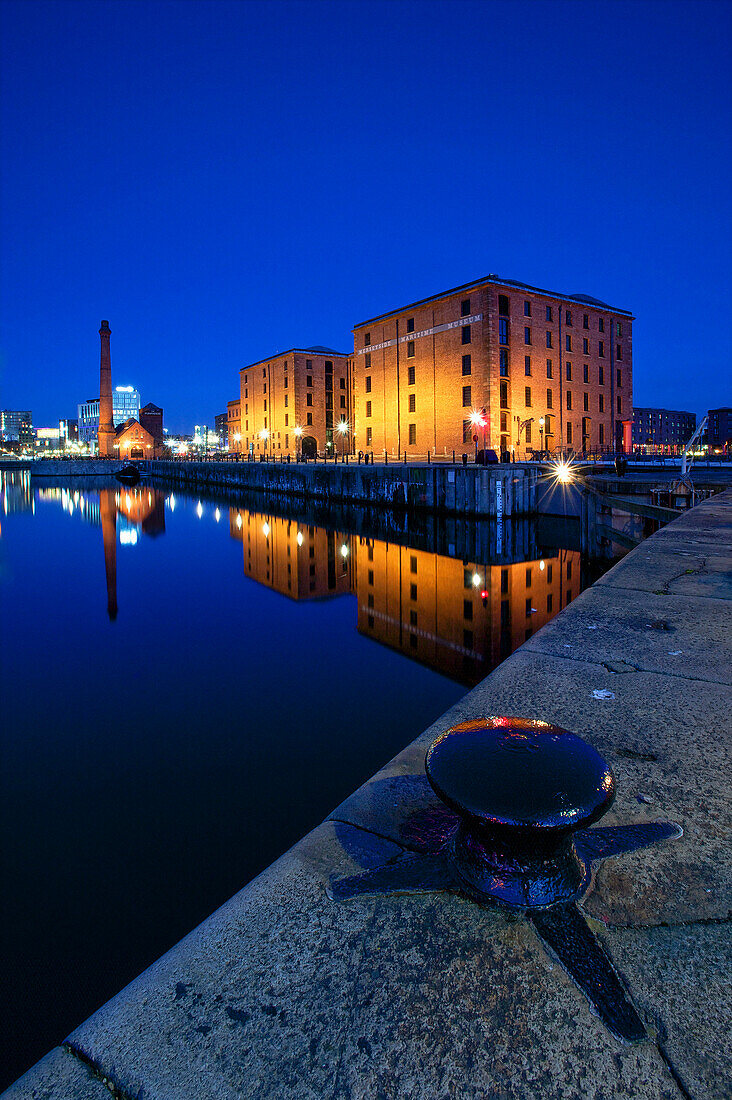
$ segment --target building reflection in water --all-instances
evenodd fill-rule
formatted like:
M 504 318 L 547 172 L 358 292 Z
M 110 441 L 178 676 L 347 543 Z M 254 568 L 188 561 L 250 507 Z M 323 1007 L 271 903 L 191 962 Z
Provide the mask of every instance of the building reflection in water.
M 497 563 L 469 561 L 389 542 L 350 535 L 263 513 L 230 508 L 230 535 L 242 543 L 245 575 L 293 599 L 324 599 L 351 593 L 357 599 L 357 630 L 361 633 L 463 683 L 474 685 L 581 592 L 581 557 L 578 551 L 552 549 L 542 552 L 526 536 L 508 540 L 519 560 L 508 560 L 502 537 L 498 541 Z
M 108 614 L 110 621 L 115 621 L 118 613 L 117 590 L 117 544 L 132 546 L 136 545 L 140 534 L 150 537 L 156 537 L 165 533 L 165 494 L 144 485 L 131 488 L 87 488 L 83 489 L 43 488 L 36 491 L 39 501 L 57 501 L 70 516 L 77 514 L 85 521 L 95 526 L 101 526 L 105 568 Z

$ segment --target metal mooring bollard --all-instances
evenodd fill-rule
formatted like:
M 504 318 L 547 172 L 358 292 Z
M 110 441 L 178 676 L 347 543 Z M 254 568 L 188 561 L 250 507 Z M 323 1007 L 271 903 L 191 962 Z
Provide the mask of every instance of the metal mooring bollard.
M 338 901 L 364 894 L 403 894 L 435 891 L 458 893 L 483 906 L 498 907 L 523 915 L 560 961 L 612 1031 L 630 1042 L 646 1038 L 645 1028 L 627 994 L 603 945 L 596 939 L 577 904 L 591 884 L 593 862 L 682 835 L 678 825 L 663 822 L 599 828 L 590 828 L 609 808 L 615 796 L 615 779 L 603 756 L 577 735 L 542 721 L 512 717 L 490 717 L 457 725 L 436 738 L 425 757 L 426 778 L 443 805 L 440 812 L 423 806 L 404 822 L 399 833 L 417 852 L 409 851 L 388 865 L 330 882 L 330 893 Z

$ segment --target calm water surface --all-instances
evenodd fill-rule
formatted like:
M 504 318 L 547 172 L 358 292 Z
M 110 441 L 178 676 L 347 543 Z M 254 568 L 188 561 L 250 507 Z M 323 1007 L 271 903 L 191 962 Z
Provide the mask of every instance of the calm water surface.
M 149 486 L 129 490 L 95 479 L 54 488 L 12 473 L 0 485 L 0 693 L 2 732 L 3 1019 L 0 1087 L 7 1084 L 312 827 L 580 591 L 587 580 L 577 551 L 544 543 L 529 523 L 503 529 L 423 518 L 409 526 L 404 517 L 348 511 L 336 525 L 257 498 L 200 498 Z

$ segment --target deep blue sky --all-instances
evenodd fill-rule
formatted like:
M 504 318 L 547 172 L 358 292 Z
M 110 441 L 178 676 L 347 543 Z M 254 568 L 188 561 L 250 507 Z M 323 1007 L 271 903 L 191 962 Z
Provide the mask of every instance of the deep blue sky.
M 694 409 L 732 403 L 732 6 L 722 0 L 699 2 L 364 2 L 27 2 L 2 4 L 2 325 L 0 407 L 32 408 L 37 426 L 75 413 L 77 402 L 98 392 L 99 321 L 111 321 L 113 381 L 138 385 L 143 399 L 163 405 L 169 427 L 182 431 L 215 415 L 237 391 L 239 366 L 294 345 L 324 344 L 348 350 L 355 321 L 491 272 L 552 289 L 587 293 L 634 312 L 635 403 Z

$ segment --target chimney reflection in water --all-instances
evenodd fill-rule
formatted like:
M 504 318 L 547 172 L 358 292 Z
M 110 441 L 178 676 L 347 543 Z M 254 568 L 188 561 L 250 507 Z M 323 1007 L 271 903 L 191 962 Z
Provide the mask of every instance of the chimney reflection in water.
M 116 517 L 117 513 L 115 495 L 115 491 L 107 489 L 100 492 L 100 512 L 104 552 L 107 594 L 107 608 L 110 621 L 115 621 L 118 612 L 116 576 Z

